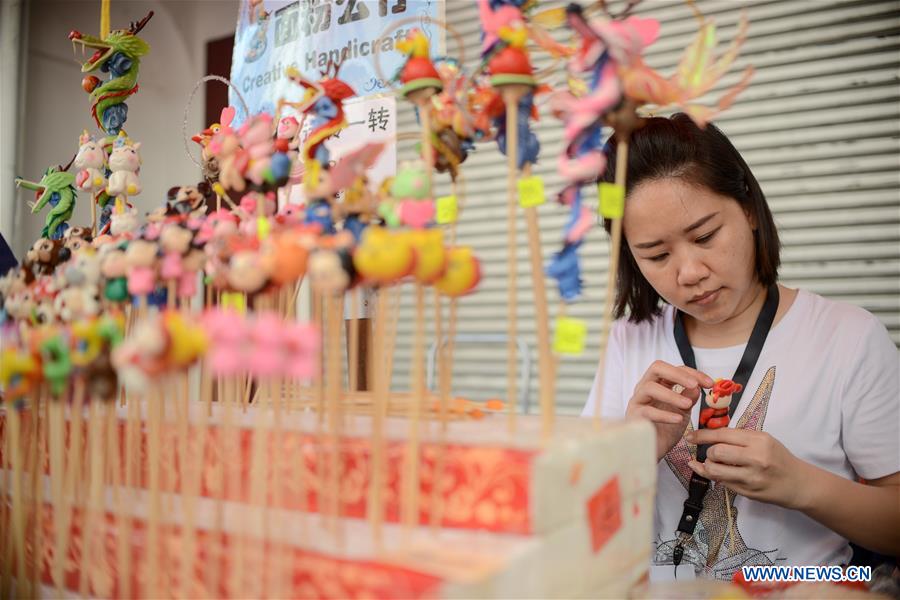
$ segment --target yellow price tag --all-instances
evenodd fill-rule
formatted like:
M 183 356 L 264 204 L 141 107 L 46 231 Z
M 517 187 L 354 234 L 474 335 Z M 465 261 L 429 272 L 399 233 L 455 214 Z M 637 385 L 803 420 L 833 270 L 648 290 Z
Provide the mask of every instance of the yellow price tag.
M 241 314 L 245 314 L 246 310 L 246 300 L 244 294 L 237 292 L 223 292 L 221 296 L 221 306 L 225 309 L 231 309 Z
M 458 215 L 458 207 L 456 195 L 450 195 L 437 198 L 436 203 L 436 222 L 439 224 L 447 224 L 456 222 Z
M 598 186 L 599 204 L 599 211 L 601 216 L 608 219 L 619 219 L 623 217 L 625 196 L 624 187 L 618 184 L 602 182 Z
M 553 350 L 558 354 L 580 355 L 584 351 L 587 334 L 587 324 L 583 320 L 566 317 L 559 317 L 556 321 L 553 344 Z
M 545 202 L 544 186 L 543 181 L 539 176 L 531 176 L 518 179 L 517 183 L 519 203 L 522 208 L 538 206 Z
M 257 217 L 257 235 L 259 240 L 263 240 L 267 238 L 269 234 L 271 229 L 271 225 L 269 221 L 266 217 Z

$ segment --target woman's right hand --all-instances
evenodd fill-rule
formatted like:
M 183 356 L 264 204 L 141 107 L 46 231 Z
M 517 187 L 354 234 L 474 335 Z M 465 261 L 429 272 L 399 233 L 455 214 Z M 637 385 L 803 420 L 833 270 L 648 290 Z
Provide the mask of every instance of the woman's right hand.
M 654 424 L 657 434 L 657 460 L 661 460 L 681 438 L 689 422 L 691 410 L 699 398 L 701 388 L 711 388 L 714 382 L 707 374 L 685 366 L 676 366 L 657 360 L 649 367 L 635 388 L 626 410 L 626 418 L 640 418 L 649 420 Z

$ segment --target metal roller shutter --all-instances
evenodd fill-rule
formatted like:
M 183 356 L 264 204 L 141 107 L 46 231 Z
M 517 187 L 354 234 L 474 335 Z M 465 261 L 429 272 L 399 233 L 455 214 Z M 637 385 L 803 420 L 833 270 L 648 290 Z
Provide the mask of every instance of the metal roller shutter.
M 741 8 L 746 8 L 750 19 L 749 37 L 733 71 L 718 88 L 732 84 L 745 64 L 754 64 L 757 70 L 750 86 L 717 123 L 732 139 L 759 178 L 777 220 L 784 245 L 782 282 L 864 307 L 884 322 L 895 342 L 900 344 L 900 102 L 900 1 L 781 0 L 769 2 L 697 0 L 698 9 L 718 23 L 720 38 L 730 42 Z M 473 246 L 484 265 L 484 279 L 478 291 L 460 302 L 459 332 L 504 333 L 506 313 L 506 163 L 493 144 L 480 146 L 463 166 L 467 195 L 458 230 L 460 243 Z M 557 376 L 557 401 L 560 413 L 578 412 L 585 400 L 596 368 L 600 322 L 606 277 L 608 237 L 596 227 L 583 247 L 585 291 L 582 301 L 569 307 L 568 314 L 589 321 L 589 344 L 582 357 L 562 359 Z M 505 346 L 460 345 L 456 353 L 452 392 L 478 399 L 505 395 Z M 662 21 L 662 37 L 648 52 L 647 63 L 669 74 L 697 28 L 690 8 L 681 1 L 645 0 L 636 11 Z M 561 142 L 560 123 L 544 112 L 535 128 L 542 143 L 541 158 L 533 171 L 543 177 L 549 196 L 562 185 L 554 166 Z M 520 218 L 518 240 L 519 333 L 534 348 L 535 330 L 524 221 Z M 474 0 L 447 0 L 446 19 L 465 37 L 468 67 L 476 61 L 481 34 Z M 550 202 L 539 208 L 543 252 L 546 260 L 557 248 L 566 212 Z M 394 388 L 407 388 L 412 318 L 400 322 L 396 348 Z M 401 102 L 400 132 L 418 131 L 411 108 Z M 401 307 L 405 316 L 413 315 L 412 294 L 404 289 Z M 530 390 L 532 411 L 537 405 L 536 358 Z M 400 160 L 414 158 L 412 142 L 401 142 Z M 547 281 L 552 315 L 559 306 L 555 286 Z M 446 175 L 436 177 L 437 194 L 450 193 Z M 549 83 L 561 83 L 564 65 L 558 64 Z M 536 59 L 538 69 L 551 65 L 547 59 Z M 448 54 L 455 54 L 452 42 L 448 42 Z M 549 1 L 540 7 L 564 4 Z

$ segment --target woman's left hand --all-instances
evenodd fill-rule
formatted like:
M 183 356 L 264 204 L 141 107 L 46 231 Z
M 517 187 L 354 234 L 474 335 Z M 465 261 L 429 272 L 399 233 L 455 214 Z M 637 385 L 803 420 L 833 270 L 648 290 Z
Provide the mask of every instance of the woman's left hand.
M 752 430 L 721 428 L 693 431 L 685 436 L 688 443 L 709 444 L 705 464 L 692 459 L 688 464 L 696 473 L 713 481 L 719 482 L 740 495 L 756 500 L 791 508 L 797 507 L 801 502 L 799 495 L 802 491 L 802 473 L 805 463 L 793 455 L 777 440 L 768 433 Z

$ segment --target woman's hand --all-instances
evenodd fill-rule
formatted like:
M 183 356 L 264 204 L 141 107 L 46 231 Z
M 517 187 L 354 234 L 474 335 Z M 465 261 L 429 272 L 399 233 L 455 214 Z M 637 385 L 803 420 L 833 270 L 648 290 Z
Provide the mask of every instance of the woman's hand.
M 897 509 L 900 498 L 900 473 L 894 473 L 862 484 L 835 474 L 795 457 L 777 440 L 768 433 L 749 430 L 724 428 L 695 431 L 685 436 L 690 442 L 713 445 L 709 447 L 705 463 L 688 462 L 692 469 L 699 474 L 724 485 L 738 494 L 753 499 L 800 511 L 849 540 L 879 553 L 895 556 L 900 552 L 900 513 Z
M 804 480 L 804 462 L 797 458 L 783 445 L 767 432 L 728 428 L 692 430 L 686 437 L 689 442 L 699 444 L 710 444 L 705 463 L 699 463 L 693 459 L 688 465 L 701 476 L 723 484 L 738 494 L 756 500 L 770 503 L 789 508 L 797 508 L 803 503 L 799 495 L 806 486 L 797 483 Z
M 657 432 L 657 460 L 661 460 L 670 449 L 680 440 L 690 419 L 690 411 L 699 398 L 701 386 L 707 388 L 712 387 L 713 381 L 708 375 L 685 366 L 676 366 L 657 360 L 650 366 L 636 386 L 626 409 L 626 418 L 642 418 L 653 422 Z

